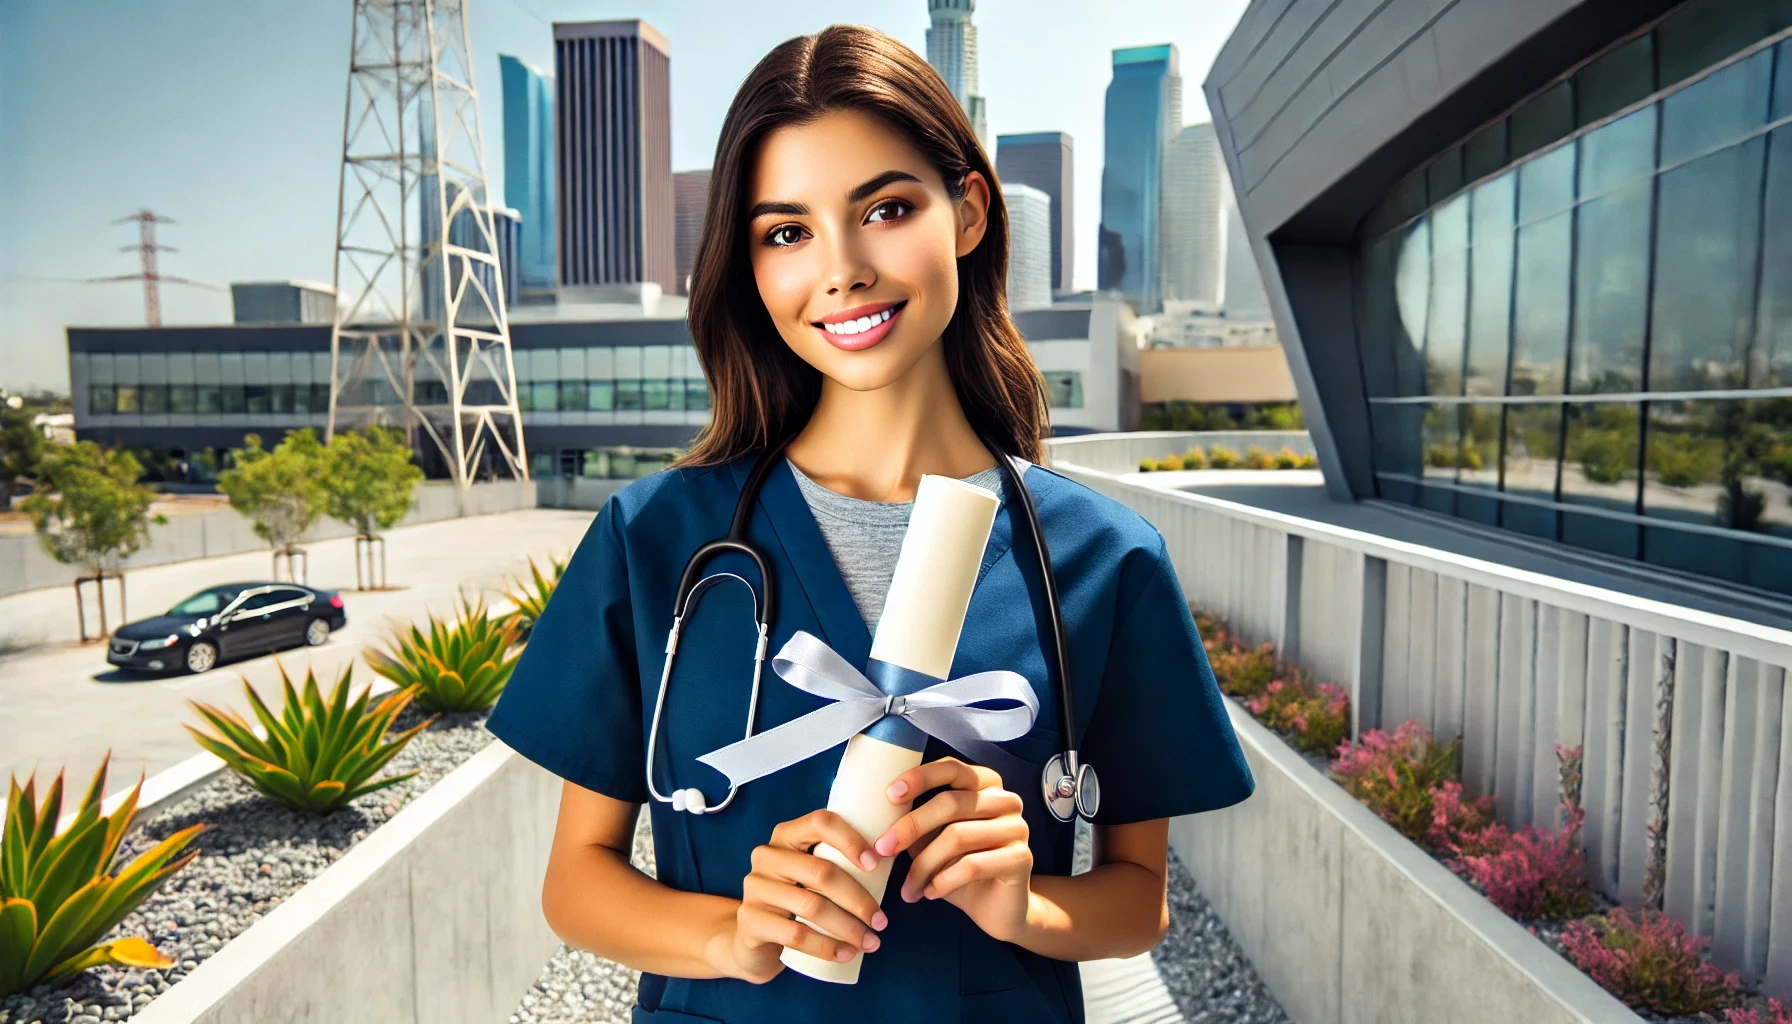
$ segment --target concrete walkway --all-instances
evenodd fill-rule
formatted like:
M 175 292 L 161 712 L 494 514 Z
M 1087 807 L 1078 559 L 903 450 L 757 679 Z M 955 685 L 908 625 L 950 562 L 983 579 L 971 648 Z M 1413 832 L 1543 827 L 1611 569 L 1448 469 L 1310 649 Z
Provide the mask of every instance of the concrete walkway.
M 1180 1011 L 1158 971 L 1151 954 L 1147 952 L 1129 958 L 1088 961 L 1080 965 L 1087 1024 L 1185 1024 L 1186 1019 Z
M 274 656 L 229 663 L 202 675 L 138 676 L 110 670 L 100 644 L 78 644 L 72 588 L 57 587 L 0 597 L 0 769 L 20 777 L 38 769 L 40 793 L 57 770 L 68 766 L 67 786 L 84 789 L 108 748 L 113 756 L 108 792 L 133 785 L 140 770 L 154 774 L 199 750 L 180 724 L 199 720 L 184 701 L 189 698 L 246 711 L 241 680 L 247 678 L 265 698 L 277 692 L 278 674 Z M 496 600 L 508 575 L 527 573 L 526 558 L 570 553 L 594 517 L 592 512 L 535 509 L 437 522 L 393 530 L 387 536 L 389 571 L 394 590 L 354 592 L 353 540 L 345 538 L 309 544 L 312 585 L 342 590 L 350 623 L 323 646 L 282 652 L 277 658 L 300 677 L 309 664 L 326 684 L 352 662 L 355 688 L 377 678 L 358 659 L 363 648 L 383 644 L 393 625 L 451 612 L 457 592 Z M 133 618 L 150 617 L 209 585 L 268 578 L 271 556 L 262 551 L 127 571 L 128 607 Z

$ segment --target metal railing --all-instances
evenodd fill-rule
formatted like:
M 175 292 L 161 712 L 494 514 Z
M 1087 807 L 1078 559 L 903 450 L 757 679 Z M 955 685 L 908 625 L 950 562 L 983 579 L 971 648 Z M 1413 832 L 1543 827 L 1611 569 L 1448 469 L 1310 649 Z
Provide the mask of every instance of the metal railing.
M 1712 961 L 1773 993 L 1792 994 L 1792 698 L 1792 632 L 1199 494 L 1117 479 L 1123 454 L 1146 439 L 1111 436 L 1052 442 L 1053 469 L 1137 510 L 1163 533 L 1189 601 L 1224 616 L 1248 642 L 1268 642 L 1321 679 L 1349 685 L 1355 732 L 1414 719 L 1442 739 L 1460 735 L 1464 786 L 1474 795 L 1494 794 L 1498 813 L 1509 825 L 1556 825 L 1559 790 L 1557 747 L 1580 748 L 1585 837 L 1592 883 L 1627 906 L 1662 908 L 1712 940 Z M 1107 471 L 1079 462 L 1083 450 L 1103 454 Z

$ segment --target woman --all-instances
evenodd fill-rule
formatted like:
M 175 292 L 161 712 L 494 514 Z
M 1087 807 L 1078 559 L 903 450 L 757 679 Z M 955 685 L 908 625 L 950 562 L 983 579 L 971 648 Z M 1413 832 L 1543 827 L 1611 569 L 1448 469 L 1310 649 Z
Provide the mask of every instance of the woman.
M 1030 764 L 1026 778 L 1005 778 L 931 739 L 920 767 L 891 780 L 890 799 L 916 804 L 885 836 L 861 836 L 824 808 L 837 758 L 831 751 L 742 786 L 719 814 L 684 814 L 652 802 L 657 881 L 628 865 L 638 807 L 649 799 L 644 756 L 680 571 L 697 545 L 724 534 L 749 470 L 767 446 L 784 446 L 748 522 L 748 534 L 769 556 L 777 599 L 770 650 L 805 629 L 863 669 L 908 505 L 924 472 L 1002 487 L 982 432 L 1008 453 L 1038 463 L 1047 426 L 1041 380 L 1005 308 L 1006 219 L 993 173 L 962 111 L 937 73 L 903 44 L 870 29 L 838 26 L 779 45 L 750 73 L 721 130 L 688 319 L 714 398 L 713 420 L 682 459 L 609 499 L 576 553 L 487 727 L 514 748 L 566 779 L 542 900 L 548 922 L 566 942 L 643 970 L 636 1022 L 947 1021 L 1081 1021 L 1078 961 L 1148 951 L 1165 932 L 1167 818 L 1233 804 L 1251 793 L 1251 780 L 1160 535 L 1132 511 L 1035 465 L 1026 470 L 1060 589 L 1082 757 L 1102 774 L 1093 871 L 1070 877 L 1074 830 L 1043 809 L 1038 767 L 1063 747 L 1035 553 L 1004 505 L 994 525 L 951 675 L 1008 668 L 1031 682 L 1041 705 L 1030 733 L 1001 745 Z M 694 758 L 739 739 L 750 702 L 754 603 L 744 587 L 714 587 L 685 620 L 652 770 L 658 794 L 695 786 L 711 807 L 728 795 L 723 777 Z M 783 947 L 844 961 L 866 951 L 857 985 L 830 985 L 782 968 Z M 754 724 L 762 732 L 823 703 L 767 673 Z M 807 851 L 825 842 L 868 867 L 895 856 L 882 907 L 846 873 Z M 758 578 L 748 559 L 728 553 L 707 569 Z

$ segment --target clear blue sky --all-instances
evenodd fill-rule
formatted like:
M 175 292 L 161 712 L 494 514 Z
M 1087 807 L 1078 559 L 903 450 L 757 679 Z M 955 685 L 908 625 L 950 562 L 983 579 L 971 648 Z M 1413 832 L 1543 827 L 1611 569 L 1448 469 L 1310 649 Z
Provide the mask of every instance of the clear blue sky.
M 222 286 L 235 279 L 330 279 L 352 6 L 342 0 L 0 0 L 0 313 L 7 320 L 0 341 L 0 387 L 67 389 L 64 326 L 143 323 L 142 294 L 138 284 L 83 284 L 69 280 L 136 272 L 135 226 L 109 222 L 145 206 L 179 222 L 162 228 L 159 240 L 181 251 L 163 256 L 161 271 Z M 1185 121 L 1206 119 L 1200 82 L 1247 0 L 985 0 L 977 5 L 980 75 L 992 135 L 1062 129 L 1075 137 L 1076 283 L 1093 286 L 1104 100 L 1112 48 L 1173 41 L 1180 49 Z M 551 22 L 642 17 L 671 40 L 674 169 L 709 167 L 722 118 L 739 82 L 764 53 L 784 39 L 839 22 L 867 24 L 891 33 L 925 55 L 926 0 L 837 0 L 828 4 L 719 0 L 468 0 L 492 188 L 502 196 L 500 52 L 553 68 Z M 161 289 L 165 323 L 228 322 L 228 293 L 169 285 Z

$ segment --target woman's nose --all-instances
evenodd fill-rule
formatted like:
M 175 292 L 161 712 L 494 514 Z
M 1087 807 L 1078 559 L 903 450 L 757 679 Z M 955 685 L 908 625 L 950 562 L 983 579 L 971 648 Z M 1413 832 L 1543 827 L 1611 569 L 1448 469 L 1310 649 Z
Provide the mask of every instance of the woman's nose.
M 835 295 L 869 287 L 877 277 L 859 247 L 850 240 L 842 238 L 836 241 L 831 248 L 832 265 L 827 280 L 829 295 Z

